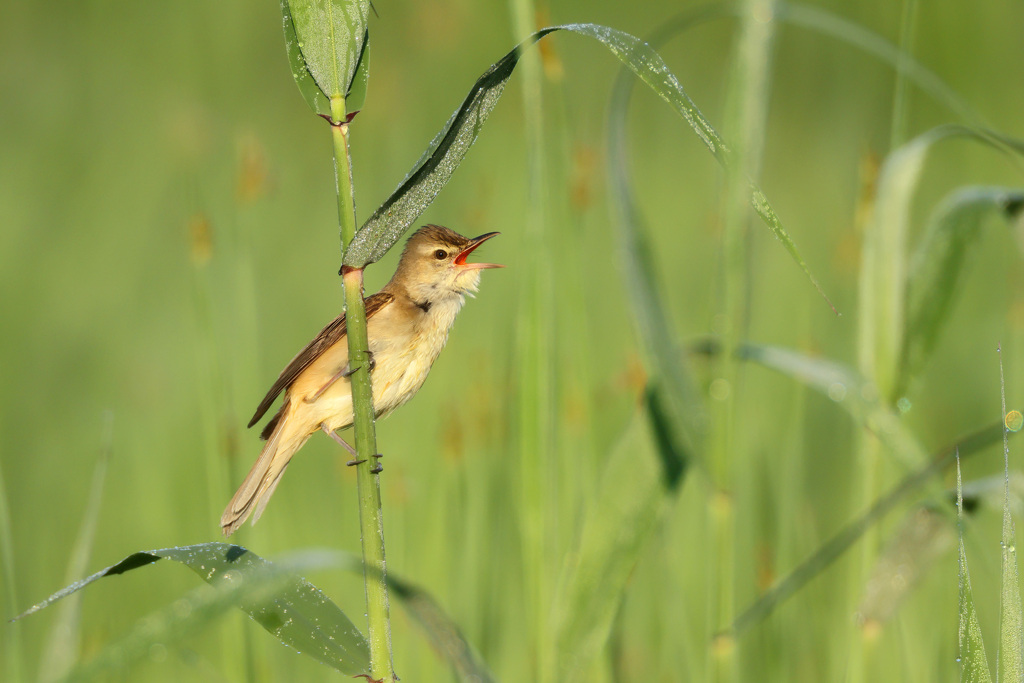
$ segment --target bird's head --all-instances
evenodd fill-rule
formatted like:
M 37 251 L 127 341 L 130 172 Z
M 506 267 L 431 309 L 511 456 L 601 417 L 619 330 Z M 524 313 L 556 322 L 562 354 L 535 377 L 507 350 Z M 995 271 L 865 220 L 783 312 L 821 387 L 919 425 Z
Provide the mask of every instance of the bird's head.
M 481 269 L 504 267 L 494 263 L 468 263 L 466 258 L 483 242 L 500 233 L 493 232 L 469 239 L 443 226 L 427 225 L 417 230 L 408 240 L 392 282 L 404 286 L 413 298 L 430 301 L 451 296 L 460 296 L 477 291 Z

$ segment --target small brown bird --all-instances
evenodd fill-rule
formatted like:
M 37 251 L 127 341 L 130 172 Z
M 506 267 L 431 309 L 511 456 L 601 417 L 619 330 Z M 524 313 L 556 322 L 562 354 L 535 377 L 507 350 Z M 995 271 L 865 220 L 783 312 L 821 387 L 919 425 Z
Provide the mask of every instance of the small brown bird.
M 375 415 L 381 418 L 405 403 L 418 391 L 447 340 L 448 333 L 466 297 L 478 289 L 481 269 L 503 267 L 488 263 L 466 263 L 467 256 L 483 242 L 500 233 L 491 232 L 470 240 L 442 226 L 428 225 L 417 230 L 407 242 L 394 276 L 381 291 L 365 299 L 371 367 L 371 378 Z M 321 429 L 352 452 L 352 448 L 334 432 L 352 425 L 353 417 L 345 317 L 344 313 L 324 328 L 285 368 L 258 407 L 248 426 L 252 427 L 265 414 L 282 390 L 286 393 L 281 407 L 260 434 L 267 443 L 244 481 L 222 514 L 221 525 L 225 536 L 234 532 L 252 514 L 254 523 L 262 513 L 295 452 L 317 431 Z

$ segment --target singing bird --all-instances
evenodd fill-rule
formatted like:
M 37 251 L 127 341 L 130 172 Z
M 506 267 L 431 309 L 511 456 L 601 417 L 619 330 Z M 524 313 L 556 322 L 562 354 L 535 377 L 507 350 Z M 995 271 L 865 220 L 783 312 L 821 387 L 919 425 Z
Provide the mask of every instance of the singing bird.
M 493 232 L 469 239 L 443 226 L 427 225 L 416 231 L 407 242 L 394 276 L 379 292 L 365 299 L 371 367 L 371 381 L 375 415 L 381 418 L 408 401 L 418 391 L 447 340 L 450 329 L 468 294 L 476 293 L 482 269 L 503 267 L 492 263 L 466 263 L 470 252 L 498 233 Z M 261 432 L 266 443 L 248 475 L 225 509 L 220 521 L 224 535 L 230 535 L 252 514 L 254 524 L 262 513 L 294 454 L 316 431 L 323 430 L 351 452 L 355 452 L 335 431 L 351 426 L 353 418 L 346 319 L 344 313 L 325 327 L 285 368 L 258 407 L 248 426 L 253 427 L 263 416 L 283 390 L 285 396 L 281 407 Z

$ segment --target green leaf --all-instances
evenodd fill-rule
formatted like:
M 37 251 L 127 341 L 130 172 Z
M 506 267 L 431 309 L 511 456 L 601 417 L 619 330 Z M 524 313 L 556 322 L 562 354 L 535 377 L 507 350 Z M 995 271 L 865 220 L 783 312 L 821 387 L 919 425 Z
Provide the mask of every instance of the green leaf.
M 346 110 L 349 114 L 359 111 L 364 105 L 368 84 L 368 79 L 370 60 L 370 46 L 367 33 L 364 43 L 363 50 L 358 61 L 357 68 L 348 93 L 345 100 Z
M 283 27 L 288 59 L 292 74 L 303 98 L 311 109 L 318 115 L 330 117 L 330 103 L 317 84 L 309 70 L 300 48 L 289 6 L 288 0 L 282 0 L 281 7 L 283 18 Z
M 661 417 L 651 403 L 657 391 L 652 388 L 647 395 L 647 407 L 637 412 L 612 452 L 604 470 L 597 493 L 585 516 L 582 531 L 561 577 L 553 612 L 557 646 L 563 669 L 557 680 L 581 680 L 593 658 L 601 652 L 609 634 L 612 622 L 621 602 L 628 579 L 681 481 L 683 458 L 659 435 L 664 433 Z
M 330 116 L 329 100 L 347 98 L 356 78 L 368 39 L 367 26 L 370 0 L 282 0 L 281 6 L 287 53 L 295 80 L 306 102 L 318 114 Z M 361 87 L 365 93 L 365 82 Z
M 936 141 L 953 133 L 953 127 L 946 127 L 930 131 L 914 139 L 888 156 L 879 175 L 876 195 L 863 239 L 859 293 L 860 326 L 859 331 L 860 371 L 875 383 L 884 402 L 891 403 L 894 399 L 903 330 L 905 326 L 906 245 L 909 228 L 911 202 L 927 153 Z
M 498 101 L 517 63 L 522 50 L 557 28 L 542 29 L 529 37 L 487 70 L 475 83 L 461 105 L 453 114 L 399 186 L 357 231 L 344 256 L 344 265 L 359 268 L 379 260 L 400 238 L 445 186 L 477 137 L 484 123 Z
M 859 298 L 860 340 L 858 345 L 861 355 L 859 364 L 862 374 L 874 382 L 884 403 L 891 405 L 899 397 L 898 392 L 905 384 L 901 369 L 907 322 L 907 284 L 908 260 L 906 256 L 911 204 L 927 154 L 936 142 L 955 137 L 972 139 L 1009 154 L 1022 155 L 1020 143 L 991 133 L 962 126 L 947 125 L 935 128 L 917 137 L 888 156 L 879 175 L 877 194 L 863 240 Z
M 453 666 L 463 681 L 471 681 L 475 683 L 494 683 L 496 679 L 465 638 L 457 625 L 444 611 L 432 596 L 424 590 L 393 576 L 390 572 L 387 577 L 388 586 L 417 624 L 435 651 Z
M 848 366 L 831 360 L 813 357 L 788 349 L 767 345 L 745 344 L 737 351 L 741 358 L 775 370 L 804 384 L 829 397 L 847 412 L 859 425 L 875 434 L 890 453 L 907 469 L 919 467 L 927 461 L 927 456 L 919 441 L 908 427 L 887 407 L 880 402 L 877 389 Z M 715 351 L 707 347 L 704 351 Z
M 851 45 L 887 63 L 939 103 L 973 125 L 983 125 L 981 117 L 968 103 L 933 72 L 926 68 L 899 46 L 858 24 L 845 19 L 836 14 L 808 4 L 780 2 L 774 6 L 777 19 L 791 25 L 806 29 Z
M 19 618 L 32 614 L 100 579 L 151 564 L 165 558 L 184 564 L 217 589 L 215 593 L 194 593 L 181 605 L 176 604 L 99 657 L 98 662 L 88 665 L 84 671 L 98 673 L 107 666 L 125 662 L 145 655 L 148 645 L 185 632 L 187 623 L 206 624 L 231 606 L 237 606 L 283 643 L 346 674 L 357 675 L 369 671 L 369 654 L 366 640 L 339 608 L 316 587 L 292 573 L 289 568 L 273 564 L 242 547 L 223 543 L 208 543 L 196 545 L 138 552 L 127 557 L 120 562 L 67 587 L 26 611 Z
M 956 460 L 957 484 L 957 508 L 959 547 L 959 661 L 961 669 L 961 681 L 965 683 L 991 683 L 992 680 L 981 631 L 974 604 L 964 540 L 964 526 L 963 493 L 959 455 Z
M 906 385 L 923 367 L 938 340 L 943 325 L 948 319 L 954 297 L 961 287 L 970 247 L 978 240 L 984 218 L 991 213 L 996 213 L 1011 222 L 1024 207 L 1024 191 L 999 187 L 966 187 L 955 192 L 940 204 L 929 219 L 923 238 L 910 263 L 907 299 L 907 319 L 897 395 L 906 391 Z
M 659 55 L 648 45 L 632 35 L 603 26 L 592 24 L 571 24 L 541 29 L 518 45 L 479 78 L 462 104 L 400 185 L 360 228 L 345 254 L 344 265 L 359 268 L 379 260 L 401 237 L 444 187 L 474 142 L 486 118 L 497 102 L 523 50 L 552 32 L 566 30 L 597 39 L 658 95 L 682 116 L 716 159 L 724 165 L 729 161 L 729 152 L 715 130 L 706 120 Z M 752 205 L 809 277 L 817 289 L 821 290 L 762 193 L 752 186 Z

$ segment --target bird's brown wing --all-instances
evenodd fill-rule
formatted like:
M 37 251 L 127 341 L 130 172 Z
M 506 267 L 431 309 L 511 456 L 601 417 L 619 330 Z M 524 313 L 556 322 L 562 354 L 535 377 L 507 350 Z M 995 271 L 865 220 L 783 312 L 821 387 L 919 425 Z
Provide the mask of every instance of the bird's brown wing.
M 346 316 L 343 314 L 327 325 L 299 354 L 298 353 L 281 373 L 259 405 L 247 427 L 251 427 L 262 418 L 281 392 L 291 385 L 299 375 L 325 351 L 339 341 L 347 332 Z M 365 299 L 366 319 L 371 317 L 394 299 L 394 295 L 386 292 L 380 292 Z

